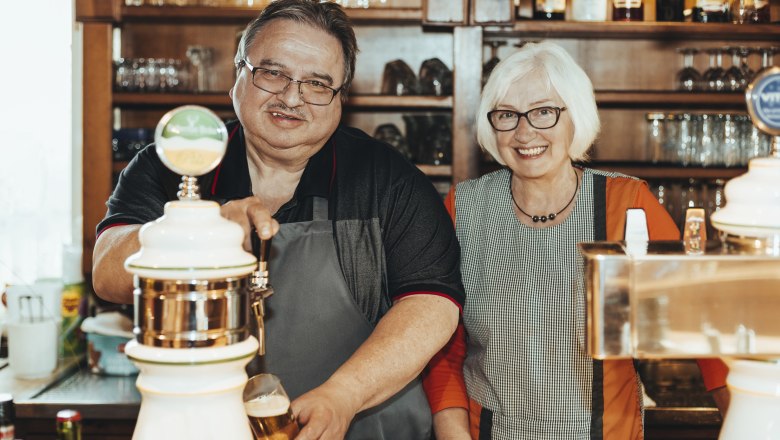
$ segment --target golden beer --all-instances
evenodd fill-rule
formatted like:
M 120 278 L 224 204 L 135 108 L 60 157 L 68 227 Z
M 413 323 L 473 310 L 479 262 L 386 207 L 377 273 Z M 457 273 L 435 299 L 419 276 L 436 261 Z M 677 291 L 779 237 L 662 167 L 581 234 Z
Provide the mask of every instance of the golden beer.
M 264 395 L 243 403 L 247 413 L 252 431 L 256 440 L 292 440 L 299 434 L 299 428 L 290 408 L 290 403 L 287 397 L 279 395 Z

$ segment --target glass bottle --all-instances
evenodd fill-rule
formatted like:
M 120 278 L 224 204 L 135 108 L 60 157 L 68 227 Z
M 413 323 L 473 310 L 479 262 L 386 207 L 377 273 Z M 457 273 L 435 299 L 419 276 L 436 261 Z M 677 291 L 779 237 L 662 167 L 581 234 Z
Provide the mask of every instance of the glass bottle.
M 607 21 L 607 5 L 606 0 L 572 0 L 572 21 Z
M 680 22 L 684 21 L 684 0 L 656 0 L 656 21 L 673 22 Z
M 744 24 L 749 23 L 752 18 L 756 13 L 756 6 L 754 0 L 731 0 L 729 10 L 732 23 L 737 24 Z
M 693 21 L 707 23 L 713 22 L 724 23 L 730 21 L 729 6 L 728 1 L 724 0 L 696 0 L 696 6 L 693 10 Z
M 644 4 L 642 0 L 613 0 L 613 12 L 612 21 L 643 21 L 644 17 Z
M 75 410 L 65 409 L 57 412 L 56 419 L 56 424 L 57 440 L 82 440 L 82 434 L 81 413 Z
M 770 22 L 770 2 L 767 0 L 754 0 L 755 10 L 754 14 L 750 18 L 749 23 L 761 24 Z
M 15 409 L 12 395 L 7 393 L 2 393 L 0 396 L 0 440 L 15 440 Z
M 533 18 L 539 20 L 565 20 L 565 12 L 566 4 L 565 0 L 533 0 Z

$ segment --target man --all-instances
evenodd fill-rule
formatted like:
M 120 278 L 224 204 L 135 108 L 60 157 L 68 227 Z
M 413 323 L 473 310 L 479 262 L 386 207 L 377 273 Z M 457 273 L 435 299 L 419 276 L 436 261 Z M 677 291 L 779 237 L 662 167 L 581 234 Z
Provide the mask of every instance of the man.
M 370 439 L 429 439 L 431 414 L 417 378 L 428 360 L 445 344 L 455 329 L 464 297 L 460 279 L 457 242 L 440 198 L 426 177 L 389 147 L 374 140 L 358 130 L 339 126 L 342 105 L 353 76 L 357 46 L 353 30 L 339 5 L 308 0 L 281 0 L 271 3 L 245 30 L 236 55 L 237 80 L 230 92 L 239 121 L 228 125 L 231 138 L 225 158 L 216 170 L 200 179 L 203 197 L 222 202 L 222 215 L 242 225 L 248 237 L 253 226 L 264 239 L 274 235 L 270 277 L 276 293 L 267 300 L 267 355 L 255 361 L 255 366 L 279 375 L 294 400 L 291 407 L 303 426 L 299 439 L 365 438 Z M 132 302 L 132 279 L 122 268 L 123 261 L 138 249 L 139 226 L 160 216 L 165 202 L 174 198 L 179 177 L 164 168 L 152 149 L 147 148 L 128 166 L 108 204 L 108 214 L 98 227 L 99 236 L 94 253 L 93 283 L 97 294 L 114 302 Z

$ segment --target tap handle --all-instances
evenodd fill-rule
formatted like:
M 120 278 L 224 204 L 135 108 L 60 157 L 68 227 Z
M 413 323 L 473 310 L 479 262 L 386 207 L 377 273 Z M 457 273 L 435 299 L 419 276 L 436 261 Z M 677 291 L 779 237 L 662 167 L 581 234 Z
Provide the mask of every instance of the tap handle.
M 271 239 L 262 240 L 259 235 L 256 229 L 253 226 L 250 233 L 251 237 L 250 237 L 253 255 L 258 259 L 258 263 L 266 264 L 269 256 Z
M 257 325 L 258 354 L 259 355 L 265 355 L 265 340 L 264 317 L 264 299 L 261 295 L 261 297 L 255 299 L 251 306 Z

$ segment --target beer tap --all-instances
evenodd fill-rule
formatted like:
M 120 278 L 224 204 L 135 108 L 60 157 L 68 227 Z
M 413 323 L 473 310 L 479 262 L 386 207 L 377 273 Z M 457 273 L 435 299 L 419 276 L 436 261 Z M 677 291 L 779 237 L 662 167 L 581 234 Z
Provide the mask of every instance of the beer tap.
M 252 311 L 257 323 L 258 355 L 265 355 L 265 336 L 264 323 L 265 307 L 264 305 L 265 299 L 273 294 L 273 288 L 269 283 L 268 260 L 268 255 L 270 251 L 270 239 L 266 240 L 261 240 L 256 230 L 252 228 L 251 235 L 252 250 L 258 260 L 257 270 L 253 271 L 250 280 L 251 304 Z

